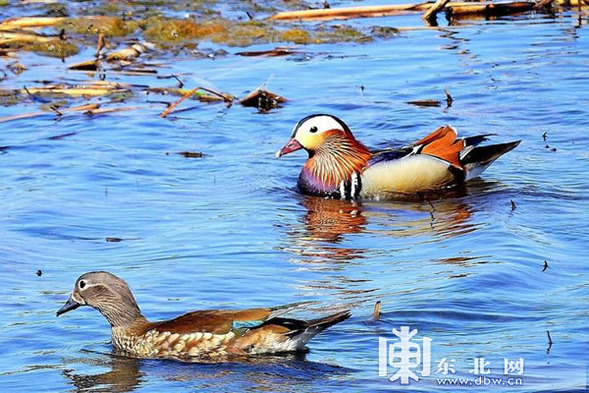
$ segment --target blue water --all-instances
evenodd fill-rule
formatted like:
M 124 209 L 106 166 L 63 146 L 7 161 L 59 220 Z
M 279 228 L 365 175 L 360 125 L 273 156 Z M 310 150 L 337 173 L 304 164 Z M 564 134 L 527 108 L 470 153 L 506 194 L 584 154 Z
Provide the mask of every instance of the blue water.
M 453 359 L 456 376 L 472 380 L 475 357 L 489 362 L 492 377 L 503 377 L 503 359 L 525 359 L 521 387 L 467 387 L 464 391 L 584 391 L 587 382 L 589 290 L 586 260 L 589 212 L 589 103 L 587 93 L 589 53 L 588 15 L 567 10 L 551 18 L 536 13 L 492 21 L 461 22 L 460 26 L 402 31 L 395 39 L 362 44 L 301 46 L 302 54 L 277 58 L 250 58 L 233 55 L 242 48 L 226 48 L 230 53 L 214 60 L 159 53 L 163 74 L 180 74 L 188 88 L 203 84 L 242 97 L 270 77 L 267 88 L 290 99 L 283 107 L 266 113 L 237 105 L 182 103 L 182 111 L 161 120 L 158 115 L 166 107 L 147 101 L 176 98 L 135 95 L 119 105 L 144 105 L 142 109 L 101 116 L 67 115 L 59 119 L 49 115 L 4 123 L 0 139 L 0 220 L 1 304 L 0 386 L 7 391 L 153 391 L 377 391 L 456 391 L 438 386 L 438 362 Z M 277 160 L 273 157 L 299 119 L 314 112 L 329 112 L 345 120 L 359 139 L 369 146 L 401 145 L 417 140 L 441 124 L 450 123 L 464 136 L 494 132 L 496 141 L 523 140 L 519 147 L 500 159 L 480 178 L 467 185 L 466 195 L 428 202 L 369 202 L 355 204 L 298 195 L 294 186 L 305 157 L 301 152 Z M 313 317 L 349 306 L 354 316 L 312 340 L 309 354 L 242 364 L 200 365 L 172 361 L 127 359 L 113 356 L 107 322 L 95 311 L 85 307 L 56 319 L 55 312 L 66 299 L 77 276 L 89 270 L 109 270 L 128 281 L 145 315 L 153 320 L 169 318 L 191 309 L 263 307 L 303 301 L 313 302 L 293 317 Z M 416 338 L 431 337 L 431 374 L 406 387 L 378 373 L 379 337 L 393 339 L 402 325 L 418 330 Z M 17 60 L 29 70 L 1 81 L 0 87 L 22 87 L 40 79 L 86 81 L 97 77 L 66 71 L 67 65 L 93 57 L 93 47 L 65 61 L 21 53 Z M 418 15 L 346 22 L 355 25 L 422 26 Z M 106 80 L 172 87 L 173 80 L 107 74 Z M 454 97 L 453 107 L 418 107 L 405 102 L 422 99 L 444 99 L 444 88 Z M 40 103 L 27 102 L 0 108 L 0 117 L 37 111 Z M 383 302 L 380 321 L 371 320 L 375 301 Z M 179 151 L 205 152 L 203 159 L 184 158 Z M 0 60 L 4 68 L 14 60 Z M 269 49 L 271 44 L 249 49 Z M 210 43 L 200 47 L 219 49 Z

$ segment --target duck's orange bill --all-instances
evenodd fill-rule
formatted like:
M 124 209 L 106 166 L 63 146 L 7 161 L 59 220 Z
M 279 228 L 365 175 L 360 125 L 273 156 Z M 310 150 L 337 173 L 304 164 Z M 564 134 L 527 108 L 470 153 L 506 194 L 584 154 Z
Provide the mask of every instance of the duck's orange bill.
M 303 147 L 295 138 L 291 138 L 289 141 L 283 148 L 276 152 L 276 157 L 278 158 L 282 156 L 303 148 Z

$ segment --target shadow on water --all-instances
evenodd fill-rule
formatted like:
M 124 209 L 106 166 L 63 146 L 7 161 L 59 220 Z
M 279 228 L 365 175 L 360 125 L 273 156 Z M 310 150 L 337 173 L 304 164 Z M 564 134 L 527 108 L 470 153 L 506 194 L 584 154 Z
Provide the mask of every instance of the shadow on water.
M 352 369 L 310 361 L 306 361 L 306 353 L 289 354 L 282 356 L 267 356 L 250 358 L 246 361 L 214 364 L 191 363 L 172 360 L 142 359 L 135 359 L 112 354 L 103 354 L 88 350 L 88 357 L 63 359 L 63 364 L 80 369 L 68 368 L 62 371 L 62 375 L 67 379 L 75 392 L 111 392 L 120 393 L 134 391 L 143 387 L 147 380 L 164 380 L 168 383 L 180 382 L 191 383 L 201 391 L 217 391 L 221 388 L 233 387 L 231 390 L 248 389 L 255 386 L 257 390 L 270 391 L 296 391 L 307 381 L 314 381 L 341 376 L 351 373 Z M 98 374 L 88 374 L 82 371 L 87 364 L 93 370 L 97 367 L 109 370 Z

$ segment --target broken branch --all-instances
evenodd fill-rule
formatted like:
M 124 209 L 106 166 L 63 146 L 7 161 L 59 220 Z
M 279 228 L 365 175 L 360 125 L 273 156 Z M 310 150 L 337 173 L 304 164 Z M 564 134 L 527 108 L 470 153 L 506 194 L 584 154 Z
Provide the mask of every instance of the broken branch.
M 379 320 L 380 314 L 381 302 L 380 300 L 375 303 L 373 314 L 373 319 L 375 320 Z
M 377 6 L 356 7 L 321 9 L 281 12 L 270 17 L 269 20 L 296 20 L 303 21 L 326 20 L 371 17 L 376 17 L 400 15 L 412 12 L 426 12 L 434 6 L 434 2 L 424 2 L 424 3 Z M 450 2 L 445 5 L 446 9 L 452 8 L 452 14 L 472 14 L 483 13 L 487 15 L 502 15 L 526 11 L 532 9 L 536 3 L 531 1 L 521 1 L 500 3 L 484 2 Z
M 170 112 L 182 102 L 194 94 L 194 93 L 200 89 L 200 87 L 196 87 L 185 94 L 180 98 L 169 106 L 166 110 L 163 111 L 160 115 L 161 118 L 165 118 Z
M 14 120 L 29 118 L 39 116 L 46 115 L 50 112 L 42 111 L 44 112 L 34 112 L 11 116 L 0 118 L 0 123 L 6 122 Z M 69 108 L 61 109 L 60 111 L 61 115 L 67 113 L 85 111 L 96 109 L 100 106 L 97 104 L 85 104 L 85 105 Z
M 0 30 L 13 30 L 32 27 L 43 27 L 54 26 L 61 23 L 67 19 L 64 17 L 24 17 L 20 18 L 13 18 L 5 20 L 0 23 Z
M 435 20 L 438 13 L 440 11 L 444 8 L 449 1 L 450 0 L 436 0 L 432 7 L 427 10 L 422 17 L 423 20 L 429 25 L 436 25 Z
M 341 19 L 367 17 L 376 17 L 396 15 L 412 11 L 424 11 L 429 7 L 428 3 L 421 3 L 419 4 L 404 4 L 396 5 L 374 6 L 353 7 L 341 8 L 317 9 L 280 12 L 270 17 L 269 20 L 320 20 Z
M 541 9 L 546 7 L 553 3 L 556 0 L 540 0 L 534 5 L 534 9 Z

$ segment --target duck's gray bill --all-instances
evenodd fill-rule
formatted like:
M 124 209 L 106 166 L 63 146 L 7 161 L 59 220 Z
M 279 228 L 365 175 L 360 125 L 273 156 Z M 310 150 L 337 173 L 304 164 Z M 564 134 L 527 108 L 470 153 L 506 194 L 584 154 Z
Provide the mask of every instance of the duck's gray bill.
M 74 310 L 81 306 L 80 305 L 80 304 L 75 301 L 70 297 L 64 305 L 56 312 L 56 316 L 60 316 L 60 315 L 72 310 Z

